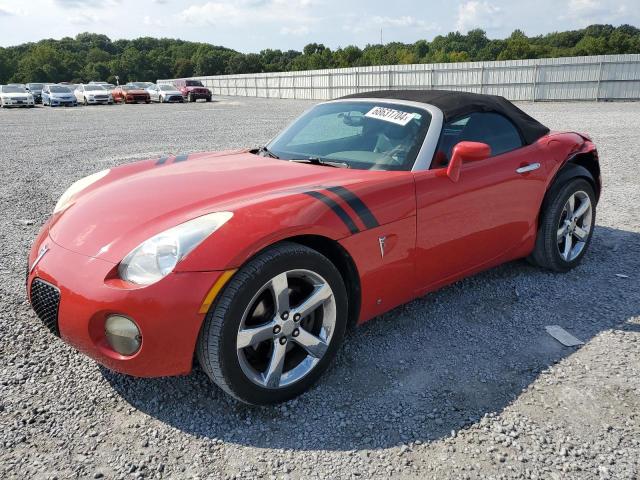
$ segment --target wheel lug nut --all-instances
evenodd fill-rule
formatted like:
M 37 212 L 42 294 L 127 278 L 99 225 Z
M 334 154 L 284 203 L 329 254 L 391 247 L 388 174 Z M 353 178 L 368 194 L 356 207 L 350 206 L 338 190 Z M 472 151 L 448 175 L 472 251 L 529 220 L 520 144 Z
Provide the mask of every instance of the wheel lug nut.
M 289 316 L 289 312 L 286 311 L 281 314 L 281 318 L 284 320 L 287 320 Z
M 294 329 L 293 333 L 292 331 L 292 336 L 295 337 L 297 337 L 299 334 L 299 329 Z
M 297 322 L 301 320 L 301 315 L 298 313 L 297 312 L 294 316 L 294 321 Z
M 281 329 L 281 327 L 277 325 L 273 327 L 273 333 L 276 334 L 280 333 Z
M 287 338 L 285 337 L 281 337 L 279 341 L 281 345 L 285 345 L 287 342 Z

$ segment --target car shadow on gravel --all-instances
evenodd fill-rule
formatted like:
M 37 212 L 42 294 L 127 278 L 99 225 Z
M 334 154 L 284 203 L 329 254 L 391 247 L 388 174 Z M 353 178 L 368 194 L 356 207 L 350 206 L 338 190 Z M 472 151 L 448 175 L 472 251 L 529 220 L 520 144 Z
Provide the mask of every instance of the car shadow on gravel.
M 522 262 L 513 262 L 462 281 L 399 308 L 350 332 L 335 364 L 312 391 L 284 405 L 267 408 L 254 408 L 239 404 L 210 383 L 200 368 L 184 378 L 136 379 L 100 369 L 111 386 L 134 407 L 163 422 L 196 437 L 259 447 L 305 450 L 350 450 L 384 448 L 412 441 L 431 442 L 478 421 L 487 413 L 502 411 L 547 368 L 575 352 L 576 348 L 564 347 L 545 332 L 545 325 L 559 325 L 585 342 L 608 329 L 640 330 L 628 320 L 640 314 L 640 234 L 606 227 L 597 227 L 590 251 L 580 267 L 564 275 L 543 271 Z

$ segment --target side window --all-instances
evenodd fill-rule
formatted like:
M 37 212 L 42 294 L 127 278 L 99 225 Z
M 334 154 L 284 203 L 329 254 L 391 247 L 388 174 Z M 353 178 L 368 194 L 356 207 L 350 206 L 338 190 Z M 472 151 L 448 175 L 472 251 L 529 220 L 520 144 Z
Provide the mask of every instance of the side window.
M 444 125 L 434 159 L 432 168 L 441 168 L 449 164 L 453 149 L 457 143 L 464 141 L 472 141 L 486 143 L 491 147 L 491 156 L 497 156 L 523 146 L 519 132 L 509 119 L 497 113 L 482 113 L 478 112 L 454 120 Z

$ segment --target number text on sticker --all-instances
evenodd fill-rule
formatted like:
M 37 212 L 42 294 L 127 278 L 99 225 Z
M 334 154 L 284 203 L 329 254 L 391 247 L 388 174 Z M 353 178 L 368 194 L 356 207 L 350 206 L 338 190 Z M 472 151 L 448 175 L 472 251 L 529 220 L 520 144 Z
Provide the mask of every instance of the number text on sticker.
M 399 125 L 404 126 L 408 124 L 411 120 L 415 118 L 415 115 L 416 114 L 383 107 L 377 106 L 364 115 L 367 117 L 390 122 Z

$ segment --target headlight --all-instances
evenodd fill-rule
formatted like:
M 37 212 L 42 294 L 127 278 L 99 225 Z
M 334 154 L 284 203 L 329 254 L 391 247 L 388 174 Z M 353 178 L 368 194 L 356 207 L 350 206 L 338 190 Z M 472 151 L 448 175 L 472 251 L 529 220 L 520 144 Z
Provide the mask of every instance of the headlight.
M 106 176 L 110 170 L 106 169 L 83 178 L 73 183 L 63 194 L 58 201 L 53 212 L 54 214 L 66 208 L 70 205 L 72 197 L 92 184 Z
M 144 242 L 127 255 L 118 267 L 119 277 L 126 281 L 141 285 L 148 285 L 156 282 L 170 273 L 175 267 L 179 261 L 185 257 L 206 238 L 226 223 L 234 215 L 230 212 L 217 212 L 198 217 L 160 233 Z

